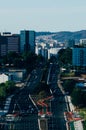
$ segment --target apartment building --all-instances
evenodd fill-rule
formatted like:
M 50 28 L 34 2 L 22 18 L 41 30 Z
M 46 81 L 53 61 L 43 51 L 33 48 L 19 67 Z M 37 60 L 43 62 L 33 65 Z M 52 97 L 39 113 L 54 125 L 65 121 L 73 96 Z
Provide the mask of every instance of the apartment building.
M 86 48 L 84 47 L 75 47 L 74 49 L 73 47 L 72 54 L 72 62 L 73 66 L 80 66 L 85 67 L 86 65 Z

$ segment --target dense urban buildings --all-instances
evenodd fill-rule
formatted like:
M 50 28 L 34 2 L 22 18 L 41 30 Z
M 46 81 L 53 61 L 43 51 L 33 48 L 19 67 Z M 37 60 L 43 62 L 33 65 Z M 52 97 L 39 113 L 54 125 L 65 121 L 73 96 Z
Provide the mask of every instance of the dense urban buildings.
M 27 30 L 23 30 L 19 32 L 21 33 L 19 34 L 12 34 L 9 32 L 5 32 L 1 34 L 0 35 L 0 56 L 3 56 L 9 53 L 9 52 L 13 52 L 20 53 L 27 51 L 25 52 L 30 51 L 34 53 L 35 53 L 35 31 Z
M 39 43 L 41 44 L 37 43 L 36 42 L 35 53 L 38 55 L 42 55 L 45 59 L 49 59 L 53 56 L 57 57 L 58 53 L 60 49 L 64 48 L 65 47 L 58 44 L 60 43 L 55 42 L 57 43 L 53 42 L 52 43 L 48 42 L 50 43 Z
M 70 113 L 71 115 L 75 110 L 75 108 L 72 103 L 71 100 L 71 96 L 69 99 L 68 94 L 69 94 L 68 90 L 67 92 L 62 90 L 62 85 L 60 81 L 60 75 L 58 76 L 59 72 L 61 72 L 59 68 L 59 66 L 61 62 L 57 62 L 59 61 L 59 50 L 65 52 L 69 51 L 71 53 L 66 53 L 66 55 L 72 60 L 65 62 L 64 61 L 67 57 L 66 58 L 65 53 L 60 55 L 62 56 L 63 54 L 63 64 L 67 66 L 61 69 L 65 70 L 67 69 L 66 67 L 68 67 L 67 73 L 72 72 L 69 67 L 73 66 L 80 66 L 74 68 L 79 68 L 85 66 L 86 66 L 86 50 L 85 46 L 86 44 L 86 40 L 81 38 L 80 42 L 75 45 L 75 41 L 70 39 L 67 43 L 59 42 L 56 40 L 52 40 L 52 38 L 44 36 L 44 42 L 41 38 L 37 39 L 36 44 L 35 43 L 35 31 L 27 30 L 22 30 L 21 29 L 20 34 L 15 34 L 15 35 L 8 32 L 6 32 L 0 35 L 0 55 L 3 56 L 9 53 L 10 52 L 14 52 L 22 54 L 24 52 L 31 52 L 38 54 L 36 55 L 41 55 L 47 60 L 39 62 L 41 61 L 39 59 L 35 65 L 34 59 L 32 56 L 31 58 L 32 53 L 24 53 L 27 54 L 31 54 L 27 59 L 28 60 L 23 60 L 22 56 L 18 54 L 18 60 L 16 55 L 15 54 L 15 58 L 17 62 L 18 62 L 19 66 L 11 64 L 12 65 L 6 66 L 8 65 L 10 60 L 5 64 L 3 63 L 1 70 L 0 79 L 0 83 L 4 84 L 8 81 L 12 81 L 17 85 L 13 87 L 19 87 L 17 91 L 14 92 L 14 88 L 12 93 L 9 93 L 9 95 L 4 94 L 2 95 L 6 95 L 5 98 L 5 103 L 4 103 L 2 108 L 0 111 L 0 129 L 3 130 L 12 130 L 46 130 L 66 130 L 68 126 L 69 127 L 72 128 L 72 127 L 76 130 L 83 130 L 82 119 L 83 118 L 78 118 L 77 123 L 74 117 L 75 116 L 80 116 L 75 112 L 72 118 L 71 119 L 73 120 L 67 120 L 70 119 Z M 47 85 L 48 85 L 50 94 L 49 100 L 48 102 L 46 97 L 45 99 L 43 96 L 47 96 L 47 94 L 42 96 L 41 92 L 43 91 L 41 90 L 36 96 L 34 91 L 35 89 L 39 90 L 40 89 L 35 87 L 39 87 L 38 83 L 39 83 L 43 83 L 43 87 Z M 6 85 L 5 85 L 4 89 L 0 89 L 2 93 L 5 89 L 5 93 L 12 92 L 10 91 L 9 91 Z M 46 61 L 51 58 L 48 63 L 50 63 L 45 70 L 44 68 L 47 62 Z M 21 66 L 19 65 L 24 66 L 25 67 L 21 70 L 16 68 Z M 32 71 L 27 71 L 27 65 L 31 70 Z M 32 59 L 33 63 L 34 64 L 31 64 L 30 63 Z M 43 76 L 45 78 L 43 82 L 42 80 Z M 37 57 L 35 54 L 36 58 L 41 58 L 39 57 L 41 56 Z M 25 66 L 24 65 L 24 63 L 28 63 Z M 32 65 L 35 67 L 31 68 L 30 68 Z M 44 95 L 45 93 L 46 89 L 43 93 Z M 73 60 L 72 64 L 71 65 L 71 61 Z M 52 57 L 56 57 L 57 58 L 52 58 Z M 39 86 L 42 88 L 41 85 Z M 11 87 L 9 88 L 12 88 L 12 84 Z M 42 102 L 39 101 L 42 100 Z M 15 67 L 16 69 L 13 68 Z M 33 99 L 31 98 L 34 97 Z

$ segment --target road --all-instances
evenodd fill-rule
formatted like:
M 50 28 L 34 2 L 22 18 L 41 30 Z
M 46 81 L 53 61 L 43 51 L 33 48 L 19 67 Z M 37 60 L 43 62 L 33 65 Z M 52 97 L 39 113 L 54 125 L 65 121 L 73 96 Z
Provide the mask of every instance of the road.
M 65 96 L 60 89 L 57 84 L 58 79 L 58 75 L 57 77 L 59 71 L 58 64 L 56 63 L 52 64 L 50 64 L 50 69 L 48 77 L 48 83 L 49 83 L 52 94 L 54 97 L 51 101 L 51 110 L 53 114 L 54 120 L 56 123 L 56 130 L 66 130 L 66 122 L 64 116 L 64 112 L 67 111 L 67 106 L 65 100 Z
M 19 91 L 14 94 L 11 100 L 11 104 L 10 102 L 8 102 L 9 108 L 7 115 L 9 116 L 8 119 L 5 115 L 4 120 L 1 120 L 0 123 L 0 128 L 5 127 L 11 127 L 13 125 L 14 127 L 18 127 L 14 129 L 29 130 L 27 129 L 34 130 L 39 130 L 38 121 L 38 109 L 36 105 L 33 101 L 30 95 L 30 93 L 31 95 L 35 87 L 38 83 L 39 82 L 40 82 L 42 74 L 42 69 L 40 68 L 37 69 L 33 70 L 31 74 L 28 77 L 23 87 L 22 88 L 21 87 Z M 17 113 L 19 117 L 17 121 L 11 122 L 13 121 L 12 118 L 11 119 L 9 115 L 15 114 L 16 113 Z M 6 106 L 5 109 L 7 108 Z M 7 128 L 10 129 L 12 128 Z M 3 129 L 5 130 L 5 128 Z
M 41 69 L 36 69 L 32 71 L 29 79 L 27 82 L 26 86 L 28 91 L 29 91 L 30 94 L 32 94 L 34 89 L 39 82 L 41 81 L 42 75 L 43 70 Z
M 9 113 L 12 113 L 18 109 L 18 111 L 22 112 L 20 113 L 24 112 L 30 112 L 31 111 L 32 112 L 34 108 L 34 112 L 35 110 L 36 112 L 35 107 L 33 108 L 30 106 L 33 106 L 31 101 L 29 97 L 30 93 L 31 95 L 35 87 L 38 83 L 39 81 L 40 83 L 42 72 L 42 70 L 40 69 L 35 69 L 37 70 L 33 70 L 29 77 L 29 78 L 25 84 L 25 86 L 20 89 L 21 90 L 17 92 L 12 99 L 10 106 Z
M 57 63 L 51 63 L 50 65 L 49 72 L 48 76 L 47 83 L 50 87 L 50 90 L 54 98 L 52 99 L 50 105 L 51 103 L 51 105 L 50 109 L 53 115 L 52 116 L 49 120 L 49 130 L 66 130 L 66 122 L 64 117 L 64 113 L 67 109 L 67 106 L 65 102 L 65 96 L 60 89 L 57 84 L 58 79 L 57 77 L 59 76 L 57 76 L 59 72 L 59 68 Z M 19 92 L 16 93 L 13 97 L 9 108 L 9 112 L 7 113 L 21 112 L 19 113 L 26 114 L 33 114 L 34 116 L 34 120 L 38 112 L 38 110 L 36 106 L 34 106 L 29 96 L 31 94 L 32 94 L 35 87 L 41 80 L 43 70 L 39 68 L 34 70 L 33 70 L 31 74 L 30 74 L 28 79 L 25 83 L 25 86 L 21 88 Z

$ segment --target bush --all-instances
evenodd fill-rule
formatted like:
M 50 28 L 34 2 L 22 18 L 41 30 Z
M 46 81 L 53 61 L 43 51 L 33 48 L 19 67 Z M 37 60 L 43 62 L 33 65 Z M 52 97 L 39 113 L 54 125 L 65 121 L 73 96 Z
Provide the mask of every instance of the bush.
M 8 81 L 5 83 L 1 83 L 0 86 L 0 99 L 3 99 L 12 94 L 13 94 L 16 89 L 15 84 L 13 81 Z

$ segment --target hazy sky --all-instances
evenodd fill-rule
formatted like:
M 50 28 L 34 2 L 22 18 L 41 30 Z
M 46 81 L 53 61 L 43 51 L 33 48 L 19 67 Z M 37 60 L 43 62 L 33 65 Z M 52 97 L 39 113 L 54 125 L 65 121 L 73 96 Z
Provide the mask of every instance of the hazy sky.
M 19 33 L 19 31 L 23 29 L 39 31 L 51 31 L 55 32 L 62 31 L 74 31 L 85 30 L 86 28 L 86 0 L 0 0 L 0 32 L 5 31 L 10 31 L 13 33 Z

